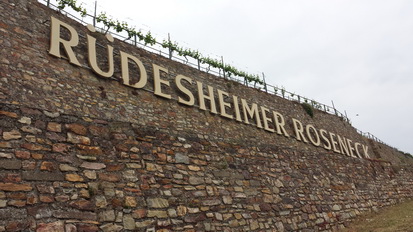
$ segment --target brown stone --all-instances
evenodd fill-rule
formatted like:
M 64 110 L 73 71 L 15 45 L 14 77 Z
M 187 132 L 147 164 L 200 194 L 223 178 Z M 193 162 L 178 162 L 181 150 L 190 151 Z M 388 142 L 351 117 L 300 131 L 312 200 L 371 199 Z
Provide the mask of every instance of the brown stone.
M 115 164 L 111 163 L 112 164 L 106 164 L 107 168 L 106 166 L 106 171 L 111 171 L 109 172 L 115 171 L 119 171 L 124 169 L 125 165 L 123 164 L 118 164 L 120 163 Z
M 18 207 L 22 207 L 26 206 L 26 200 L 9 200 L 7 204 L 10 206 Z
M 55 162 L 44 161 L 41 163 L 40 170 L 45 171 L 53 171 L 57 169 L 57 164 L 53 163 Z
M 110 137 L 109 136 L 109 129 L 108 129 L 104 127 L 96 126 L 93 125 L 89 127 L 89 129 L 90 133 L 94 135 L 95 136 L 100 136 L 106 138 Z
M 201 170 L 199 166 L 192 165 L 188 165 L 188 169 L 192 171 L 200 171 Z
M 81 176 L 77 174 L 67 174 L 66 173 L 65 178 L 67 181 L 76 182 L 83 182 L 84 180 L 85 179 Z
M 178 216 L 182 216 L 186 215 L 188 210 L 187 211 L 187 207 L 181 205 L 177 207 L 177 214 Z
M 59 167 L 60 170 L 65 172 L 70 171 L 78 171 L 78 168 L 71 166 L 67 164 L 60 164 Z
M 78 224 L 77 227 L 77 232 L 95 232 L 99 231 L 99 229 L 97 225 L 85 224 Z
M 19 117 L 18 116 L 17 114 L 13 112 L 1 111 L 0 110 L 0 115 L 4 115 L 8 117 L 15 118 Z
M 79 151 L 80 154 L 87 155 L 102 155 L 103 153 L 102 149 L 100 147 L 94 146 L 87 146 L 79 144 L 78 143 L 77 147 Z
M 55 201 L 54 197 L 51 195 L 40 195 L 39 198 L 40 202 L 49 203 L 50 203 Z
M 25 143 L 21 145 L 21 147 L 27 149 L 27 150 L 38 151 L 49 151 L 52 149 L 36 144 L 29 143 Z
M 34 170 L 36 167 L 37 166 L 35 161 L 28 160 L 24 160 L 23 162 L 22 160 L 22 169 L 27 170 Z
M 137 203 L 135 197 L 130 196 L 126 196 L 125 199 L 125 203 L 124 203 L 126 207 L 131 207 L 133 208 L 137 206 Z
M 70 197 L 66 195 L 57 195 L 55 198 L 56 201 L 61 202 L 67 202 L 69 199 L 70 201 Z
M 99 175 L 98 173 L 99 179 L 106 181 L 112 182 L 116 182 L 120 180 L 120 177 L 118 175 L 114 174 L 99 173 Z
M 38 159 L 36 160 L 43 159 L 44 155 L 42 154 L 37 153 L 33 153 L 32 155 L 31 153 L 31 157 L 34 159 Z
M 93 211 L 95 209 L 95 205 L 90 201 L 86 200 L 79 200 L 77 201 L 71 202 L 70 205 L 72 207 L 80 210 L 84 210 Z
M 54 187 L 50 185 L 39 184 L 37 185 L 36 186 L 36 187 L 39 193 L 54 194 L 55 192 L 55 191 Z
M 10 142 L 0 142 L 0 148 L 11 148 L 12 147 Z
M 22 178 L 21 179 L 21 174 L 17 173 L 7 173 L 1 180 L 5 182 L 10 182 L 17 183 L 21 182 Z
M 33 134 L 41 134 L 42 132 L 43 131 L 39 129 L 34 127 L 28 126 L 24 126 L 20 129 L 24 132 L 30 133 Z
M 147 215 L 147 210 L 145 209 L 137 209 L 139 210 L 134 210 L 132 213 L 132 215 L 133 217 L 138 219 L 143 218 Z
M 155 154 L 158 161 L 159 160 L 161 162 L 166 162 L 167 161 L 167 157 L 166 154 L 158 153 Z
M 22 137 L 21 133 L 17 130 L 13 130 L 9 132 L 3 132 L 3 139 L 6 140 L 13 140 L 20 139 Z
M 12 192 L 8 194 L 7 193 L 7 197 L 10 199 L 19 200 L 25 199 L 27 198 L 27 194 L 22 192 Z
M 64 153 L 68 152 L 69 151 L 71 146 L 67 144 L 59 143 L 55 144 L 53 144 L 52 148 L 53 152 Z
M 31 185 L 27 184 L 23 184 L 5 183 L 0 183 L 0 190 L 7 191 L 31 191 L 33 189 Z
M 142 190 L 138 188 L 124 188 L 124 191 L 135 193 L 137 195 L 141 195 L 142 194 Z
M 79 135 L 86 135 L 87 133 L 87 128 L 84 126 L 80 124 L 66 124 L 65 127 L 70 131 Z
M 69 132 L 68 134 L 67 132 L 67 141 L 74 144 L 91 145 L 89 144 L 91 143 L 90 138 L 83 136 L 75 134 Z
M 107 166 L 103 163 L 99 163 L 89 162 L 83 162 L 81 165 L 82 168 L 90 169 L 94 170 L 98 170 L 103 169 Z
M 61 221 L 55 221 L 57 222 L 47 223 L 40 223 L 37 227 L 37 228 L 36 232 L 65 232 L 64 225 L 65 224 Z
M 29 222 L 27 221 L 21 220 L 23 221 L 17 221 L 7 222 L 6 224 L 5 231 L 27 231 L 29 226 Z
M 46 135 L 47 138 L 53 141 L 61 142 L 65 142 L 66 141 L 66 137 L 60 134 L 53 132 L 47 132 Z
M 37 195 L 31 193 L 31 194 L 28 195 L 26 200 L 27 204 L 32 205 L 37 204 L 39 201 L 38 197 L 37 196 Z
M 197 214 L 189 214 L 184 217 L 184 221 L 188 223 L 190 223 L 201 222 L 205 220 L 206 218 L 205 214 L 201 213 Z
M 59 133 L 62 132 L 62 125 L 58 123 L 53 122 L 49 122 L 47 126 L 47 129 L 48 131 L 57 132 Z

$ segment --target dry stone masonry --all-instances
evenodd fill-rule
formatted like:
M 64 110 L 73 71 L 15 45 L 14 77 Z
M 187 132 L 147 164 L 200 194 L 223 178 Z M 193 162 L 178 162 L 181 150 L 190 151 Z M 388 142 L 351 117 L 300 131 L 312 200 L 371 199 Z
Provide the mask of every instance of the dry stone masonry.
M 338 231 L 362 213 L 397 203 L 413 196 L 413 160 L 386 146 L 360 136 L 353 127 L 336 116 L 316 111 L 313 118 L 306 114 L 301 105 L 197 70 L 115 39 L 112 43 L 104 35 L 93 34 L 98 42 L 96 64 L 104 73 L 107 61 L 107 42 L 120 51 L 126 51 L 139 59 L 147 72 L 147 84 L 143 89 L 124 85 L 125 76 L 120 67 L 122 54 L 115 50 L 113 75 L 103 78 L 89 65 L 86 38 L 92 30 L 35 1 L 4 0 L 0 5 L 0 231 L 160 231 Z M 53 18 L 72 26 L 79 34 L 79 44 L 73 51 L 80 65 L 73 64 L 63 48 L 58 48 L 62 58 L 50 54 L 51 30 Z M 237 116 L 236 109 L 225 104 L 231 101 L 232 95 L 248 100 L 250 122 L 234 120 Z M 204 90 L 205 110 L 195 101 L 193 105 L 185 104 L 192 100 L 182 89 L 194 92 Z M 138 82 L 143 73 L 129 62 L 129 86 Z M 174 84 L 178 75 L 188 77 L 204 85 L 183 83 L 181 87 Z M 328 150 L 326 141 L 322 145 L 321 129 L 334 135 Z M 279 118 L 261 117 L 267 113 L 274 111 L 285 117 L 284 123 Z M 69 40 L 70 31 L 63 28 L 60 36 Z M 235 118 L 224 117 L 212 111 L 214 99 L 217 111 Z M 157 67 L 169 70 L 156 79 Z M 216 96 L 210 98 L 207 85 L 214 89 Z M 255 111 L 252 103 L 266 108 Z M 285 131 L 278 134 L 276 121 Z M 316 134 L 314 127 L 320 132 L 320 142 L 316 138 Z M 276 123 L 271 126 L 264 123 Z

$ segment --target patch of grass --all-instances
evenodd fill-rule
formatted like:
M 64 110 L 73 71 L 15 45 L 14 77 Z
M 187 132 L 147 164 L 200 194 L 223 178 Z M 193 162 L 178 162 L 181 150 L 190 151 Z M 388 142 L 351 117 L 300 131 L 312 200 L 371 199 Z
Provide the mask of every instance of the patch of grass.
M 372 232 L 384 232 L 409 231 L 413 231 L 413 200 L 409 200 L 400 204 L 379 210 L 380 211 L 376 213 L 372 213 L 362 216 L 351 224 L 349 228 L 343 230 L 343 232 L 361 232 L 365 231 Z

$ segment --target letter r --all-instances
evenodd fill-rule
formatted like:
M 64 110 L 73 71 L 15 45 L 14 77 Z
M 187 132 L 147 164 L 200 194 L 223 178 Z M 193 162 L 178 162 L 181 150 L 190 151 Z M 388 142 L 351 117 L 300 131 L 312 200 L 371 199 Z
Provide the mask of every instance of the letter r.
M 79 42 L 79 38 L 78 34 L 74 28 L 52 16 L 51 17 L 51 34 L 50 47 L 49 54 L 53 55 L 59 58 L 61 58 L 60 49 L 60 44 L 62 44 L 67 55 L 69 59 L 69 62 L 76 65 L 81 66 L 81 65 L 77 59 L 75 54 L 71 48 L 77 46 Z M 60 28 L 63 27 L 67 29 L 70 33 L 70 40 L 65 40 L 61 38 L 60 37 Z

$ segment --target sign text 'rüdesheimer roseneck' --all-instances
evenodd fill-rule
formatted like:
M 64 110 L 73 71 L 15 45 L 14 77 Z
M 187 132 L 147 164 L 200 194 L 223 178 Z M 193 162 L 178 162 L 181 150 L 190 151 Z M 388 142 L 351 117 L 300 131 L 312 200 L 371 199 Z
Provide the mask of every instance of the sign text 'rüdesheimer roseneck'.
M 168 69 L 160 66 L 156 64 L 152 64 L 153 72 L 153 87 L 155 95 L 166 99 L 173 99 L 172 95 L 167 93 L 166 88 L 172 89 L 170 84 L 174 84 L 179 92 L 179 95 L 176 100 L 181 104 L 194 107 L 198 107 L 202 110 L 208 110 L 212 113 L 217 114 L 225 118 L 248 124 L 254 123 L 255 126 L 266 131 L 287 137 L 293 137 L 299 141 L 312 144 L 315 146 L 322 147 L 333 152 L 353 157 L 369 158 L 368 150 L 368 146 L 323 129 L 316 129 L 312 124 L 303 125 L 301 121 L 291 118 L 294 131 L 289 133 L 286 129 L 286 121 L 283 115 L 264 106 L 257 105 L 256 103 L 248 103 L 246 99 L 240 98 L 237 96 L 232 96 L 226 92 L 208 85 L 204 88 L 204 84 L 190 77 L 178 74 L 172 82 L 162 78 L 162 75 L 168 74 Z M 50 48 L 49 53 L 54 56 L 61 58 L 61 51 L 65 52 L 70 63 L 78 66 L 82 66 L 78 60 L 73 48 L 79 45 L 79 36 L 76 30 L 71 26 L 54 17 L 51 17 L 51 31 Z M 148 75 L 145 67 L 140 59 L 123 51 L 119 51 L 120 57 L 121 78 L 124 85 L 138 89 L 144 88 L 148 82 Z M 88 55 L 88 62 L 92 70 L 101 77 L 106 78 L 112 77 L 114 73 L 114 49 L 112 45 L 107 45 L 108 58 L 108 71 L 104 71 L 98 66 L 96 50 L 96 38 L 89 34 L 86 35 Z M 129 65 L 135 65 L 139 72 L 138 81 L 133 84 L 129 75 Z M 69 39 L 65 39 L 61 37 L 61 29 L 64 28 L 69 32 Z M 92 35 L 97 30 L 91 25 L 86 26 Z M 114 42 L 113 37 L 107 33 L 106 38 L 110 43 Z M 193 86 L 193 88 L 189 88 L 185 86 Z M 196 92 L 191 90 L 196 88 Z M 209 103 L 207 109 L 207 100 Z

